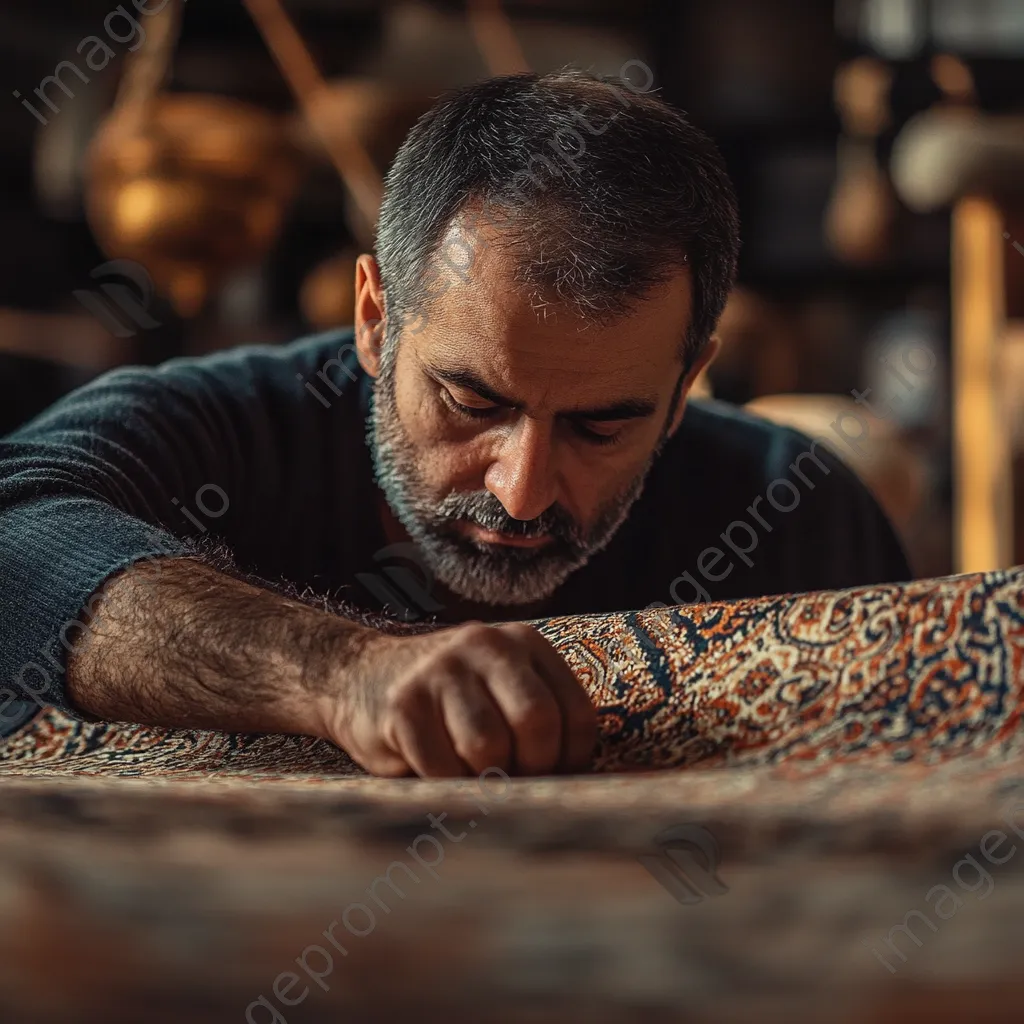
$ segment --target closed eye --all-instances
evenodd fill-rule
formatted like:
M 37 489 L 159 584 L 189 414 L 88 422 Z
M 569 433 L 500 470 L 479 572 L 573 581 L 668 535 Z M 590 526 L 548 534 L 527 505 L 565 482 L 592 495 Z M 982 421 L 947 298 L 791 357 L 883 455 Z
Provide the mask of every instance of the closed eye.
M 588 426 L 587 421 L 570 417 L 569 422 L 571 428 L 577 436 L 589 443 L 598 446 L 608 446 L 621 442 L 624 432 L 622 420 L 613 425 L 611 421 L 590 421 L 597 426 Z M 492 419 L 504 410 L 504 406 L 493 404 L 482 406 L 473 406 L 457 401 L 447 388 L 441 387 L 439 391 L 442 402 L 453 414 L 466 420 L 479 421 Z
M 495 413 L 500 411 L 501 407 L 496 405 L 490 405 L 482 407 L 469 406 L 457 401 L 446 388 L 442 387 L 440 391 L 441 399 L 448 409 L 454 413 L 468 419 L 479 420 L 491 418 Z
M 603 424 L 605 430 L 596 430 L 579 421 L 572 421 L 572 426 L 577 435 L 588 442 L 600 446 L 616 444 L 622 440 L 624 433 L 621 426 L 611 431 L 607 431 L 607 424 Z

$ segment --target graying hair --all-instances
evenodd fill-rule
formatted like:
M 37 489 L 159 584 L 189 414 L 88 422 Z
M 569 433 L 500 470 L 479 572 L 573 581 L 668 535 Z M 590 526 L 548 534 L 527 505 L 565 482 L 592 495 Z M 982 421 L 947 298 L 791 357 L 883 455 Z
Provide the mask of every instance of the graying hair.
M 452 222 L 460 215 L 500 222 L 502 244 L 514 258 L 517 279 L 537 302 L 563 304 L 583 317 L 605 320 L 620 316 L 653 287 L 687 264 L 693 281 L 693 319 L 679 350 L 685 366 L 696 358 L 713 332 L 735 278 L 739 239 L 736 197 L 720 154 L 711 139 L 660 98 L 621 77 L 600 77 L 573 68 L 546 75 L 524 74 L 493 78 L 449 93 L 420 119 L 404 141 L 387 175 L 376 243 L 391 337 L 398 337 L 394 328 L 417 329 L 455 271 L 467 276 L 473 261 L 472 231 L 438 251 Z

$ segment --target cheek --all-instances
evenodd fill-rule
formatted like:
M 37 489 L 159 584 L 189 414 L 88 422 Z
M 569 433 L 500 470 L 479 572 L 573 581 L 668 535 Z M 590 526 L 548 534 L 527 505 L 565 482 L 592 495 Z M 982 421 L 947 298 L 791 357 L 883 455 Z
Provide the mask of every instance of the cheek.
M 484 441 L 474 430 L 454 430 L 432 389 L 415 385 L 403 391 L 396 390 L 397 413 L 404 434 L 414 453 L 415 464 L 413 468 L 419 479 L 434 493 L 442 497 L 456 490 L 480 490 L 484 488 L 483 478 L 489 462 Z
M 417 468 L 422 476 L 462 479 L 475 473 L 482 477 L 488 463 L 487 454 L 493 443 L 493 435 L 471 422 L 463 423 L 453 422 L 450 412 L 439 398 L 439 386 L 431 381 L 415 380 L 416 374 L 409 374 L 411 380 L 396 387 L 396 407 L 401 426 L 411 446 L 416 450 Z M 479 481 L 476 486 L 483 487 Z
M 429 391 L 409 373 L 398 372 L 396 381 L 395 394 L 396 411 L 401 424 L 410 441 L 418 446 L 435 432 L 431 425 L 431 419 L 437 419 Z
M 471 425 L 469 429 L 453 424 L 447 410 L 439 399 L 437 385 L 432 382 L 414 381 L 396 389 L 397 410 L 404 430 L 412 443 L 423 452 L 472 441 L 475 433 Z

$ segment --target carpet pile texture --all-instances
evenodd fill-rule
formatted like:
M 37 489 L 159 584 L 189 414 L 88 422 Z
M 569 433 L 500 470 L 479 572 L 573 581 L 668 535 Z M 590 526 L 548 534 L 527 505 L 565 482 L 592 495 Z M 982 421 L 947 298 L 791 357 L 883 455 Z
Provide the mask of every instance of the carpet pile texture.
M 0 746 L 0 987 L 6 1016 L 17 1024 L 162 1024 L 173 1021 L 326 1024 L 340 1020 L 437 1022 L 688 1021 L 729 1024 L 753 1020 L 952 1024 L 1019 1021 L 1024 929 L 1024 744 L 1024 569 L 911 583 L 537 622 L 589 690 L 600 711 L 600 739 L 590 775 L 540 779 L 384 780 L 371 778 L 331 744 L 300 737 L 235 735 L 76 722 L 48 710 Z M 654 855 L 682 870 L 696 897 L 685 904 L 639 860 Z M 669 863 L 666 829 L 692 837 L 687 858 Z

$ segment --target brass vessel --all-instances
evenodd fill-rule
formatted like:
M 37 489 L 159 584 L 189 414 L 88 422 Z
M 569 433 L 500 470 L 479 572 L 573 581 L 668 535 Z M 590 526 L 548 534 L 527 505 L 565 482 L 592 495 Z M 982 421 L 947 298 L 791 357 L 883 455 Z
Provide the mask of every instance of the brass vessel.
M 167 295 L 182 316 L 194 316 L 226 277 L 236 270 L 259 263 L 271 248 L 303 172 L 303 159 L 287 132 L 284 119 L 240 101 L 212 95 L 164 93 L 150 100 L 140 114 L 137 108 L 116 109 L 92 140 L 86 162 L 86 211 L 91 228 L 104 251 L 110 256 L 136 260 L 146 268 L 159 291 Z

